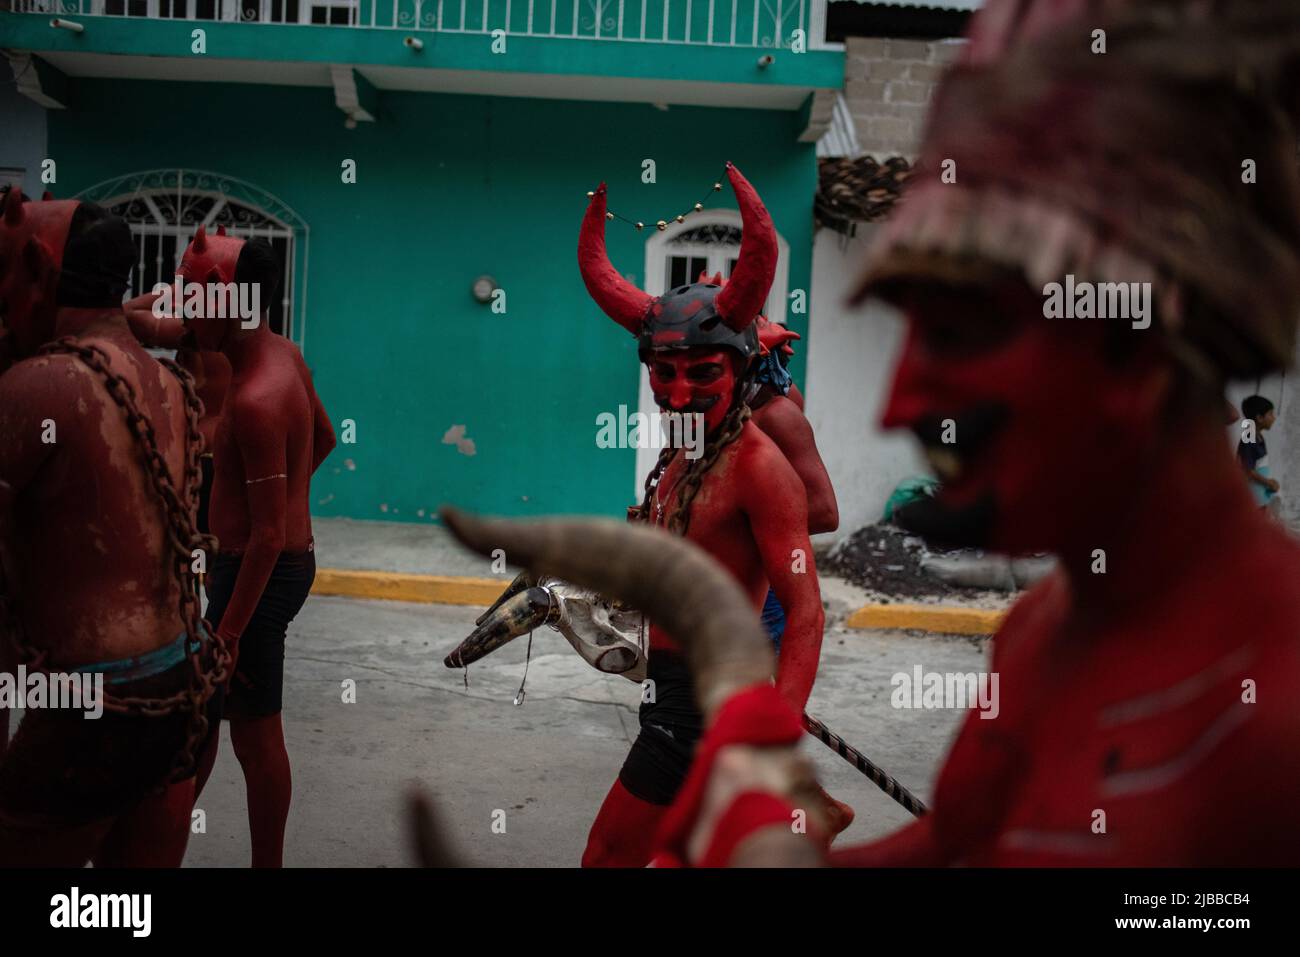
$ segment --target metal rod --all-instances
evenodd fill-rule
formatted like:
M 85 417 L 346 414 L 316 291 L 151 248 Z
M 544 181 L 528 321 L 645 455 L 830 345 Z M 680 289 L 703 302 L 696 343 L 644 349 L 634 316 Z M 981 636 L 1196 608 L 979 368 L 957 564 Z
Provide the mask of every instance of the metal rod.
M 812 735 L 870 779 L 883 791 L 915 816 L 920 817 L 928 813 L 928 809 L 924 803 L 883 770 L 833 732 L 824 724 L 805 712 L 802 717 L 805 729 Z

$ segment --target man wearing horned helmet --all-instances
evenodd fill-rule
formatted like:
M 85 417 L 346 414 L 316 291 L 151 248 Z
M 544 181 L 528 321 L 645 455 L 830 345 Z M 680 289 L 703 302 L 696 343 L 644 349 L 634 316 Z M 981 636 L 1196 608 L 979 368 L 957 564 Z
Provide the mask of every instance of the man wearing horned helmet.
M 769 216 L 754 189 L 730 163 L 726 172 L 739 201 L 744 229 L 739 260 L 727 284 L 703 280 L 652 297 L 619 276 L 605 253 L 606 190 L 603 184 L 591 197 L 579 240 L 579 264 L 588 290 L 603 311 L 638 339 L 640 359 L 647 365 L 657 404 L 664 412 L 702 416 L 705 435 L 704 453 L 692 460 L 683 448 L 666 448 L 646 481 L 646 494 L 634 517 L 686 537 L 714 556 L 733 574 L 758 610 L 771 586 L 787 617 L 775 679 L 777 690 L 793 709 L 802 710 L 813 686 L 820 650 L 824 614 L 808 534 L 808 504 L 803 482 L 779 447 L 752 421 L 747 399 L 755 379 L 761 349 L 756 321 L 773 279 L 777 260 L 776 235 Z M 641 705 L 641 730 L 592 827 L 583 861 L 586 866 L 642 866 L 650 860 L 655 827 L 680 788 L 701 731 L 701 717 L 681 649 L 663 628 L 651 627 L 646 701 Z

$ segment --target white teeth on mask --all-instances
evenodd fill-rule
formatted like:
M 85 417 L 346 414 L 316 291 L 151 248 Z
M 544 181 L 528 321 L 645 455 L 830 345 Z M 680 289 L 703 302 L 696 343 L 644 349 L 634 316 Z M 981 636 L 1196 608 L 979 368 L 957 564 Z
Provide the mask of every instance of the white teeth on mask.
M 925 456 L 930 466 L 938 478 L 942 481 L 949 482 L 955 480 L 962 474 L 963 464 L 959 455 L 950 448 L 931 446 L 925 446 Z

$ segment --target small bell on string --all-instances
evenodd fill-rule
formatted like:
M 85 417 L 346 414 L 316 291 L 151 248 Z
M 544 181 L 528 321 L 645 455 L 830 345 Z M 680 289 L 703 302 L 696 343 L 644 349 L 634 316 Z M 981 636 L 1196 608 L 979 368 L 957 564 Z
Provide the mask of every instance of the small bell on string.
M 639 231 L 644 228 L 644 222 L 635 222 L 635 229 Z
M 658 231 L 664 231 L 667 225 L 666 221 L 661 220 L 656 223 Z

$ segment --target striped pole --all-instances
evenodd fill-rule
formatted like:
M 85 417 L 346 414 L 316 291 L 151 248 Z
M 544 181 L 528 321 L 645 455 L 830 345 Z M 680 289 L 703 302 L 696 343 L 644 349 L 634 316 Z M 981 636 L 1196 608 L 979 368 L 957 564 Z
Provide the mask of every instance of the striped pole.
M 883 791 L 915 816 L 920 817 L 928 813 L 927 806 L 887 773 L 833 732 L 825 725 L 805 712 L 802 716 L 804 728 L 813 736 L 855 767 L 872 781 Z

